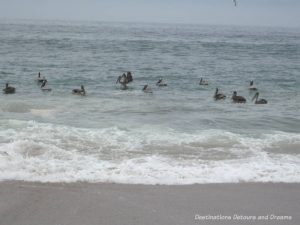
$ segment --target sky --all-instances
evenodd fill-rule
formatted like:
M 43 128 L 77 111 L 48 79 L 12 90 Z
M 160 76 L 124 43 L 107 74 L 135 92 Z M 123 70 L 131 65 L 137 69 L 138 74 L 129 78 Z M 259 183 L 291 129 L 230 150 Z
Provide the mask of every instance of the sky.
M 300 0 L 238 0 L 238 5 L 236 8 L 232 0 L 0 0 L 0 20 L 5 18 L 20 19 L 31 19 L 91 21 L 142 22 L 177 23 L 200 24 L 243 25 L 266 26 L 295 27 L 300 27 Z

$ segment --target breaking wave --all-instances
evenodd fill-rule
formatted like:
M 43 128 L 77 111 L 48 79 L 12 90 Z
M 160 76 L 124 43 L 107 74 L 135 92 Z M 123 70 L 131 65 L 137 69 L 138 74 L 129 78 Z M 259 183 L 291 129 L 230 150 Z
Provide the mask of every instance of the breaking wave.
M 131 128 L 110 127 L 99 129 L 88 129 L 29 121 L 10 120 L 1 122 L 0 139 L 0 180 L 17 180 L 51 182 L 74 182 L 78 181 L 93 182 L 106 182 L 152 184 L 180 184 L 213 183 L 260 182 L 300 182 L 300 135 L 295 133 L 274 132 L 259 136 L 248 136 L 220 130 L 209 130 L 191 134 L 178 132 L 178 131 L 157 126 L 146 126 Z

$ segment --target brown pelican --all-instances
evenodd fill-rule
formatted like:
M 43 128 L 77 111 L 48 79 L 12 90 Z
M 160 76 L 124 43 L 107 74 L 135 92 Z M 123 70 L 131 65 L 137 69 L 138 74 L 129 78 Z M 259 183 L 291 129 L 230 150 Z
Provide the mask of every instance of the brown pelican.
M 125 73 L 123 73 L 122 76 L 120 75 L 117 80 L 116 83 L 120 83 L 125 90 L 127 87 L 127 85 L 129 82 Z
M 145 93 L 153 93 L 151 89 L 148 85 L 144 85 L 143 89 L 141 90 Z
M 42 84 L 41 87 L 42 88 L 44 88 L 46 86 L 47 82 L 47 80 L 45 79 Z
M 233 0 L 235 6 L 237 6 L 237 0 Z
M 238 103 L 245 103 L 246 101 L 246 99 L 242 96 L 237 96 L 237 92 L 235 91 L 234 90 L 232 98 L 233 102 Z
M 202 79 L 204 78 L 201 78 L 199 84 L 200 85 L 208 85 L 208 81 L 204 80 Z
M 224 94 L 220 93 L 218 93 L 219 90 L 218 89 L 217 87 L 214 95 L 215 100 L 221 100 L 226 98 L 226 96 Z
M 116 83 L 120 83 L 123 87 L 124 88 L 126 89 L 127 88 L 127 84 L 133 81 L 133 79 L 132 75 L 130 71 L 128 71 L 127 74 L 123 73 L 122 76 L 119 76 L 116 82 Z
M 128 84 L 129 83 L 133 81 L 132 73 L 129 71 L 128 71 L 126 76 Z
M 50 91 L 53 89 L 46 87 L 47 81 L 46 79 L 45 79 L 42 84 L 41 86 L 41 90 L 44 91 Z
M 85 95 L 86 93 L 83 85 L 81 85 L 81 89 L 73 89 L 72 92 L 73 94 L 80 95 Z
M 257 89 L 254 85 L 254 81 L 252 81 L 254 80 L 250 81 L 250 85 L 249 90 L 253 91 L 257 91 Z
M 10 94 L 15 93 L 15 88 L 8 85 L 10 84 L 6 83 L 6 86 L 3 90 L 4 93 L 6 94 Z
M 255 104 L 267 104 L 268 103 L 267 100 L 263 99 L 258 99 L 259 95 L 259 92 L 257 92 L 252 99 L 253 102 L 255 99 Z
M 167 86 L 167 84 L 165 83 L 163 83 L 163 79 L 161 78 L 157 81 L 156 85 L 161 87 L 162 86 Z

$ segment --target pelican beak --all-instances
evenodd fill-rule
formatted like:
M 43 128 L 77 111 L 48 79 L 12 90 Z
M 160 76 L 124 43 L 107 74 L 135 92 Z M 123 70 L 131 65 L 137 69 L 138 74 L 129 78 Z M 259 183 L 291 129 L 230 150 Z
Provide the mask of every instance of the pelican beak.
M 254 101 L 257 96 L 257 93 L 253 96 L 252 101 Z

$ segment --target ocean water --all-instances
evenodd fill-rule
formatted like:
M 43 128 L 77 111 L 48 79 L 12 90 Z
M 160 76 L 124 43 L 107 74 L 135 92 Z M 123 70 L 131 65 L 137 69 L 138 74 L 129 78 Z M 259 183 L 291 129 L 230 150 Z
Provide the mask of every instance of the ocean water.
M 242 182 L 300 182 L 300 29 L 291 28 L 243 27 L 193 25 L 46 21 L 28 21 L 0 20 L 0 86 L 4 88 L 6 81 L 16 88 L 16 93 L 10 95 L 0 94 L 0 180 L 18 180 L 52 182 L 107 182 L 153 184 L 231 183 Z M 125 71 L 132 71 L 134 80 L 127 90 L 122 90 L 115 80 Z M 261 97 L 268 100 L 268 105 L 256 105 L 250 100 L 255 93 L 248 90 L 250 80 L 254 80 Z M 36 81 L 39 70 L 47 79 L 51 92 L 42 92 Z M 247 99 L 247 104 L 233 104 L 230 99 L 234 90 Z M 216 86 L 228 97 L 223 101 L 215 101 L 213 97 Z M 72 89 L 79 88 L 82 83 L 85 87 L 87 96 L 75 96 L 71 94 Z M 155 82 L 162 76 L 168 87 L 156 87 Z M 143 93 L 141 89 L 146 84 L 152 87 L 153 94 Z M 208 86 L 199 86 L 201 76 L 210 82 Z

